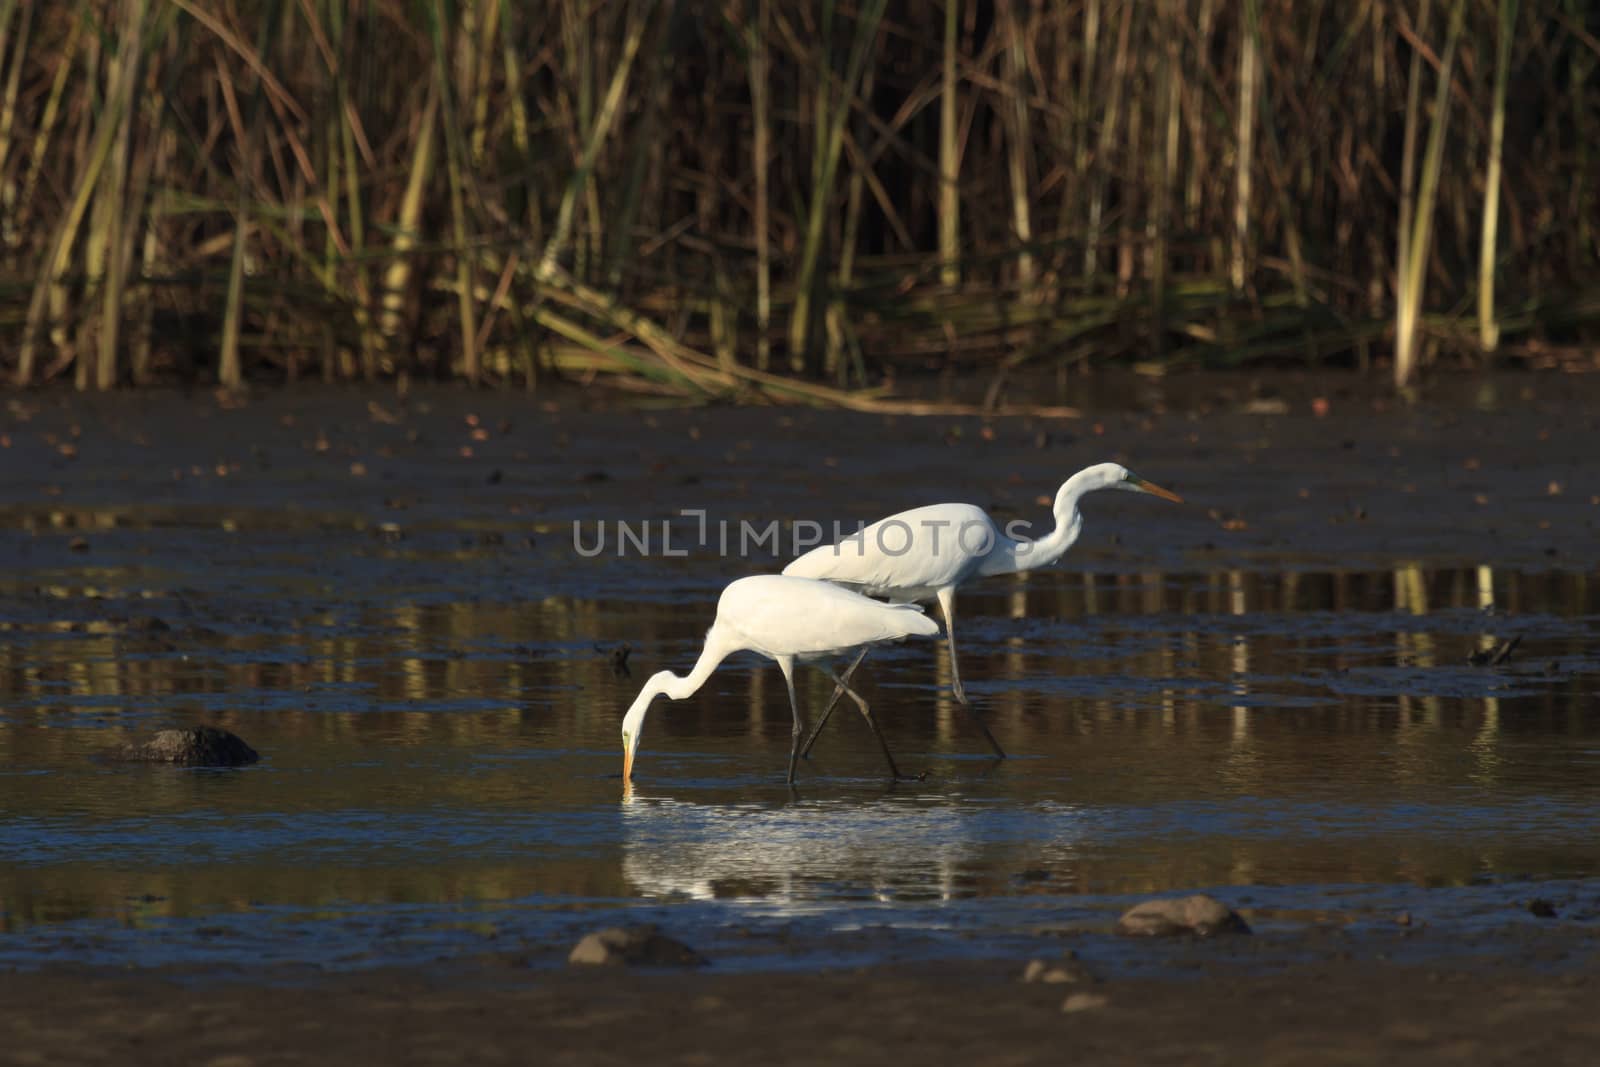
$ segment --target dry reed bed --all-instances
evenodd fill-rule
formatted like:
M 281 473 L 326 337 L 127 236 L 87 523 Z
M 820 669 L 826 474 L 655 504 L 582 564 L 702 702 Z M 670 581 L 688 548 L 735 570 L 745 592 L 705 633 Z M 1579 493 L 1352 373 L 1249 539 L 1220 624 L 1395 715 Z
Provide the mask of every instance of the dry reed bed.
M 1125 360 L 1226 364 L 1264 358 L 1390 358 L 1401 383 L 1436 352 L 1478 358 L 1506 347 L 1578 353 L 1600 324 L 1600 15 L 1583 0 L 1063 0 L 864 0 L 788 5 L 766 0 L 421 0 L 85 0 L 71 4 L 0 0 L 0 372 L 24 386 L 71 375 L 81 389 L 213 374 L 221 381 L 421 375 L 529 385 L 551 372 L 689 397 L 751 397 L 871 406 L 885 403 L 868 385 L 899 368 L 958 363 L 1003 376 L 1020 365 Z

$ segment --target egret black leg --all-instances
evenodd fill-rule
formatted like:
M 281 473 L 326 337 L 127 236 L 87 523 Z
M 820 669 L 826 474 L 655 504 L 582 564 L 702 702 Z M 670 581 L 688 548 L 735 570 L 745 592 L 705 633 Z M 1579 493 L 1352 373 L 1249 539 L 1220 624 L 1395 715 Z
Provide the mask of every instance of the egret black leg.
M 872 715 L 866 701 L 839 677 L 829 672 L 839 690 L 854 701 L 873 731 L 894 779 L 910 779 L 899 771 L 893 758 L 881 729 Z
M 801 750 L 801 755 L 808 758 L 818 736 L 828 721 L 835 706 L 845 691 L 848 682 L 867 654 L 867 647 L 863 647 L 842 676 L 842 681 L 836 677 L 836 685 L 831 697 L 818 723 L 812 731 Z
M 954 636 L 954 607 L 955 591 L 953 587 L 947 587 L 938 591 L 938 600 L 944 617 L 953 683 L 953 696 L 966 710 L 969 717 L 998 757 L 1004 759 L 1006 755 L 977 711 L 967 699 L 960 677 L 958 658 Z

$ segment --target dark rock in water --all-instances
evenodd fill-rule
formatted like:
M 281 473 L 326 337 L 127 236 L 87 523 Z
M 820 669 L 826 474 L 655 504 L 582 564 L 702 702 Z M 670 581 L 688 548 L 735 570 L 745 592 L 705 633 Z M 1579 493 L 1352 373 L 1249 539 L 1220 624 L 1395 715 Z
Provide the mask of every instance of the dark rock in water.
M 1146 901 L 1130 909 L 1119 919 L 1115 929 L 1120 934 L 1159 936 L 1186 934 L 1209 936 L 1221 933 L 1250 933 L 1249 927 L 1241 917 L 1215 898 L 1202 894 L 1186 897 Z
M 631 678 L 631 672 L 628 662 L 632 650 L 630 644 L 624 643 L 611 649 L 611 668 L 614 676 L 620 678 L 626 677 Z
M 1467 657 L 1469 664 L 1475 666 L 1499 666 L 1507 661 L 1520 642 L 1520 634 L 1499 643 L 1493 648 L 1473 651 Z
M 654 924 L 603 929 L 586 935 L 569 954 L 569 964 L 669 966 L 701 966 L 710 962 L 688 946 L 661 933 Z
M 1527 909 L 1531 915 L 1541 918 L 1554 918 L 1558 916 L 1557 910 L 1549 900 L 1542 898 L 1535 898 L 1527 904 Z
M 150 615 L 137 617 L 128 621 L 126 628 L 129 632 L 160 633 L 171 631 L 171 626 L 166 621 L 156 616 Z
M 184 766 L 238 766 L 256 763 L 259 758 L 259 754 L 238 736 L 224 729 L 213 727 L 198 727 L 187 729 L 172 729 L 159 731 L 144 741 L 127 744 L 109 754 L 108 759 L 119 762 L 165 763 Z

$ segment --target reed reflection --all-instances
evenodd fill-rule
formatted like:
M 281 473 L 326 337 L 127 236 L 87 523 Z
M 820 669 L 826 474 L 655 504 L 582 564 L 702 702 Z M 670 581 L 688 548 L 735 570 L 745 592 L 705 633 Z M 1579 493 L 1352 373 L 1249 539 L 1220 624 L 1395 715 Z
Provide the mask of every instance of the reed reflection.
M 135 568 L 102 567 L 73 581 L 0 585 L 0 818 L 38 851 L 0 865 L 0 893 L 7 916 L 163 915 L 276 901 L 506 900 L 532 893 L 701 896 L 741 892 L 800 902 L 845 893 L 949 895 L 1015 892 L 1018 870 L 1050 870 L 1050 891 L 1154 889 L 1260 878 L 1465 880 L 1495 871 L 1586 870 L 1600 859 L 1585 841 L 1596 799 L 1591 752 L 1600 722 L 1591 700 L 1600 587 L 1588 574 L 1406 564 L 1371 571 L 1042 572 L 975 585 L 963 603 L 967 679 L 1003 746 L 1027 758 L 991 768 L 949 692 L 948 663 L 931 648 L 898 646 L 870 659 L 861 680 L 899 758 L 931 779 L 895 794 L 864 792 L 857 780 L 877 759 L 869 734 L 851 721 L 825 737 L 798 804 L 750 793 L 790 740 L 786 695 L 771 670 L 751 663 L 724 672 L 696 699 L 660 709 L 652 723 L 661 782 L 617 810 L 616 724 L 643 675 L 694 655 L 714 604 L 595 597 L 342 596 L 314 587 L 198 591 L 160 583 Z M 202 721 L 234 728 L 268 756 L 257 772 L 217 777 L 108 770 L 91 753 L 153 727 Z M 1466 656 L 1514 633 L 1523 637 L 1516 658 L 1497 670 L 1468 665 Z M 832 687 L 806 679 L 798 695 L 815 718 Z M 627 675 L 613 650 L 632 646 Z
M 1557 660 L 1582 673 L 1589 663 L 1586 620 L 1597 613 L 1595 585 L 1574 574 L 1561 581 L 1479 566 L 1450 572 L 1408 563 L 1387 572 L 1023 575 L 974 589 L 974 670 L 994 721 L 1013 736 L 1051 736 L 1072 718 L 1107 723 L 1145 709 L 1139 729 L 1181 730 L 1197 710 L 1220 705 L 1231 710 L 1231 732 L 1242 741 L 1255 727 L 1254 712 L 1316 699 L 1344 726 L 1381 723 L 1366 713 L 1388 706 L 1401 739 L 1440 728 L 1447 702 L 1492 725 L 1503 709 L 1496 691 L 1475 698 L 1461 690 L 1462 679 L 1498 677 L 1465 669 L 1466 652 L 1491 647 L 1508 613 L 1488 614 L 1492 605 L 1530 601 L 1526 585 L 1538 585 L 1539 620 L 1509 624 L 1525 632 L 1517 663 Z M 335 732 L 506 737 L 533 718 L 553 732 L 588 737 L 617 716 L 618 671 L 605 649 L 625 641 L 637 649 L 633 663 L 678 660 L 705 628 L 691 608 L 555 597 L 530 603 L 463 602 L 370 604 L 342 613 L 313 604 L 296 617 L 244 616 L 176 600 L 158 588 L 112 598 L 99 584 L 28 592 L 36 607 L 0 620 L 0 740 L 22 725 L 61 715 L 98 715 L 113 738 L 126 715 L 176 707 L 208 712 L 270 711 L 279 725 Z M 936 694 L 898 672 L 903 653 L 879 675 L 896 684 L 896 704 L 932 706 L 932 712 L 884 707 L 900 727 L 940 746 L 964 746 L 967 730 L 948 694 L 948 666 L 935 657 Z M 768 734 L 770 686 L 763 670 L 742 673 L 749 734 Z M 1562 691 L 1514 670 L 1503 675 L 1517 697 L 1562 705 Z M 1329 681 L 1359 670 L 1373 692 L 1328 691 Z M 662 719 L 680 723 L 700 717 L 688 704 Z M 454 709 L 474 714 L 448 723 L 437 714 Z

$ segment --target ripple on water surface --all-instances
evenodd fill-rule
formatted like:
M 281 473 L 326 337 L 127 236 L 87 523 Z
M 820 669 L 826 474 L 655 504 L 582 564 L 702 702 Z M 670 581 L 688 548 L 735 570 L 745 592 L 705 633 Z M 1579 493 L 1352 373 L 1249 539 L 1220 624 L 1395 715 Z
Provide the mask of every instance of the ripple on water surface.
M 559 552 L 518 554 L 444 530 L 395 546 L 371 539 L 354 558 L 337 530 L 201 531 L 176 524 L 97 543 L 94 569 L 32 555 L 9 562 L 0 600 L 0 961 L 275 961 L 348 965 L 525 947 L 536 955 L 602 916 L 668 919 L 713 943 L 808 930 L 835 960 L 849 958 L 848 932 L 890 926 L 933 954 L 1003 947 L 1043 923 L 1100 922 L 1135 894 L 1208 887 L 1295 908 L 1378 912 L 1423 894 L 1464 914 L 1511 899 L 1522 881 L 1600 877 L 1600 713 L 1592 699 L 1600 589 L 1596 574 L 1414 566 L 1346 573 L 1295 568 L 1112 574 L 1064 568 L 981 584 L 962 594 L 962 678 L 1013 760 L 994 761 L 951 699 L 942 645 L 910 644 L 875 650 L 860 676 L 902 765 L 928 777 L 887 785 L 867 729 L 853 712 L 830 723 L 792 793 L 781 783 L 792 723 L 779 675 L 753 660 L 731 661 L 694 699 L 651 711 L 630 796 L 622 797 L 617 729 L 621 711 L 651 671 L 691 664 L 724 574 L 623 565 L 585 591 Z M 101 765 L 91 755 L 148 729 L 205 721 L 244 735 L 266 759 L 238 772 Z M 1520 636 L 1516 654 L 1500 668 L 1470 666 L 1468 654 Z M 813 718 L 832 692 L 826 678 L 802 670 L 800 698 Z

